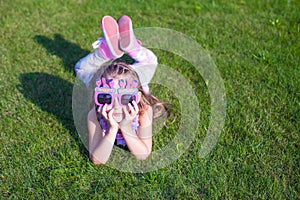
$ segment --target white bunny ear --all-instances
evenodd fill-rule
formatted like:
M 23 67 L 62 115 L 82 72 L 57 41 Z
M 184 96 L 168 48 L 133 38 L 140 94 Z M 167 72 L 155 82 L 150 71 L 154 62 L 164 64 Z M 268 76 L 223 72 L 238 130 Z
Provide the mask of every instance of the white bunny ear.
M 130 55 L 136 61 L 132 66 L 132 67 L 137 73 L 141 82 L 141 84 L 143 87 L 144 88 L 145 87 L 144 91 L 145 93 L 149 93 L 148 83 L 150 83 L 155 73 L 158 63 L 157 58 L 153 52 L 147 48 L 141 47 L 138 51 L 136 48 L 135 52 Z
M 153 52 L 146 48 L 142 47 L 142 45 L 141 41 L 137 39 L 134 33 L 132 26 L 132 21 L 129 16 L 124 15 L 118 19 L 120 38 L 119 44 L 120 48 L 124 51 L 132 58 L 136 61 L 132 66 L 134 69 L 138 74 L 142 85 L 147 85 L 151 80 L 154 75 L 157 65 L 157 58 L 154 54 Z
M 145 85 L 142 85 L 143 90 L 145 94 L 149 94 L 150 92 L 150 90 L 148 84 L 143 84 Z

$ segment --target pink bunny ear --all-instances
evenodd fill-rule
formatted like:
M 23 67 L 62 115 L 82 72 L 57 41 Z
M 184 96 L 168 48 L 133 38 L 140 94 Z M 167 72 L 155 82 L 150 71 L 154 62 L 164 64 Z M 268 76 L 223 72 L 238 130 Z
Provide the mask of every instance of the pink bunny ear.
M 124 88 L 125 86 L 125 80 L 124 79 L 120 79 L 119 82 L 119 84 L 120 88 Z
M 99 77 L 96 81 L 97 88 L 98 87 L 102 86 L 101 85 L 101 81 Z
M 112 88 L 114 87 L 114 80 L 113 79 L 109 79 L 108 82 L 110 83 L 108 83 L 111 89 Z
M 128 79 L 126 84 L 126 88 L 132 88 L 132 79 Z
M 138 87 L 138 81 L 137 80 L 133 80 L 133 87 L 136 88 Z
M 105 87 L 109 87 L 106 82 L 106 80 L 103 76 L 101 80 L 102 80 L 102 86 Z

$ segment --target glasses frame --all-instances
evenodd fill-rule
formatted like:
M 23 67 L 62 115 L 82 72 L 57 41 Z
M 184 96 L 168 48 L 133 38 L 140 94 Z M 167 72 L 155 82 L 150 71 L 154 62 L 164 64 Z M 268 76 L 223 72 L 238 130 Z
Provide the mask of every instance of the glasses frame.
M 108 104 L 106 103 L 109 107 L 110 106 L 114 104 L 115 97 L 117 97 L 120 105 L 122 106 L 126 106 L 129 104 L 124 105 L 123 103 L 122 105 L 122 96 L 125 95 L 131 95 L 135 97 L 135 100 L 137 103 L 138 99 L 138 92 L 139 92 L 137 88 L 118 88 L 118 89 L 106 87 L 97 87 L 95 88 L 94 101 L 96 105 L 101 107 L 106 104 L 102 104 L 98 102 L 98 95 L 101 94 L 107 94 L 111 95 L 112 98 L 111 103 Z

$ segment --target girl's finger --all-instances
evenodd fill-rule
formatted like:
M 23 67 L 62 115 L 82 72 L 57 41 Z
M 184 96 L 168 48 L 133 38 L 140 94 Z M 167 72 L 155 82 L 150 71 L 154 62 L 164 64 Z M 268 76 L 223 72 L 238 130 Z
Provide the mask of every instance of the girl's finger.
M 101 112 L 102 116 L 107 120 L 107 114 L 106 110 L 107 108 L 107 104 L 104 104 L 103 108 L 102 106 L 102 111 Z
M 130 118 L 130 115 L 126 107 L 123 107 L 123 111 L 125 115 L 125 118 Z
M 112 109 L 111 109 L 108 114 L 108 120 L 114 119 L 113 118 L 113 114 L 114 110 Z
M 130 112 L 131 115 L 135 113 L 135 111 L 132 105 L 129 103 L 128 105 Z
M 132 103 L 136 112 L 138 113 L 139 111 L 138 105 L 136 101 L 132 101 Z
M 138 113 L 138 111 L 134 109 L 132 105 L 129 104 L 128 106 L 130 110 L 130 115 L 133 120 L 134 116 L 135 118 Z

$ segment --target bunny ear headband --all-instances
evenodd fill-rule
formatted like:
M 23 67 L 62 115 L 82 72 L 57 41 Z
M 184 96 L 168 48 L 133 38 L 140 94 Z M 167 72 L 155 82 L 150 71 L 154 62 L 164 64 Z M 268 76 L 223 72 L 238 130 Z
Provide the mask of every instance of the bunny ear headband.
M 120 79 L 119 81 L 119 85 L 121 89 L 125 89 L 124 88 L 128 89 L 135 88 L 137 89 L 138 85 L 138 82 L 139 81 L 130 79 L 126 81 L 124 79 Z M 113 79 L 111 79 L 105 80 L 107 79 L 103 77 L 100 79 L 99 77 L 96 81 L 96 85 L 99 89 L 101 87 L 108 88 L 113 88 L 115 83 Z
M 98 78 L 96 82 L 97 87 L 95 88 L 94 101 L 97 106 L 102 106 L 105 104 L 109 105 L 113 105 L 114 103 L 115 98 L 116 96 L 118 100 L 120 105 L 125 106 L 132 103 L 134 101 L 138 102 L 138 92 L 139 92 L 137 88 L 138 86 L 138 81 L 136 80 L 129 80 L 128 79 L 127 84 L 124 79 L 119 80 L 119 84 L 120 88 L 116 89 L 115 87 L 114 89 L 114 80 L 109 78 L 108 82 L 105 78 Z M 125 86 L 126 83 L 126 88 Z
M 133 58 L 136 62 L 132 65 L 131 66 L 137 73 L 144 91 L 147 94 L 149 94 L 149 90 L 148 85 L 153 77 L 155 73 L 158 63 L 156 55 L 150 50 L 141 46 L 140 47 L 140 48 L 132 50 L 131 52 L 128 52 L 128 55 Z
M 140 55 L 136 55 L 138 58 L 140 60 L 144 57 L 143 61 L 139 61 L 135 61 L 135 63 L 131 65 L 123 63 L 127 66 L 129 65 L 137 74 L 141 83 L 141 85 L 145 94 L 149 94 L 149 90 L 148 85 L 153 77 L 155 73 L 157 65 L 157 57 L 149 50 L 145 48 L 142 48 L 145 50 L 141 51 L 140 49 L 139 54 L 142 54 Z M 118 63 L 122 65 L 122 62 Z M 147 55 L 150 54 L 152 55 Z

